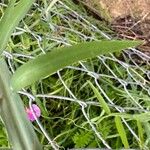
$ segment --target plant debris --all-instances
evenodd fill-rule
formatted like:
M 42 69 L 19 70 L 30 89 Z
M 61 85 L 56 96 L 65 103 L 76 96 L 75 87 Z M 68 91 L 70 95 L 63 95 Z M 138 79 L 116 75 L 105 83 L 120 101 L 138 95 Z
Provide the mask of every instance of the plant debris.
M 145 53 L 150 56 L 150 0 L 135 0 L 137 1 L 131 0 L 111 0 L 111 4 L 109 0 L 74 0 L 81 3 L 89 10 L 87 11 L 89 11 L 93 12 L 90 14 L 94 14 L 94 17 L 98 15 L 97 19 L 101 18 L 110 24 L 111 24 L 113 30 L 117 33 L 117 37 L 122 39 L 143 40 L 144 42 L 145 43 L 137 48 L 139 49 Z

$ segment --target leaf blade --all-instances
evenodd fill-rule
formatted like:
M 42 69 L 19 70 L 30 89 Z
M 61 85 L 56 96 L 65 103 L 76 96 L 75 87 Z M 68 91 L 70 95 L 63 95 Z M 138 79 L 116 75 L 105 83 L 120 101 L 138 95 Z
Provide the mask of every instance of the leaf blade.
M 99 101 L 99 102 L 104 110 L 108 115 L 112 113 L 111 112 L 107 104 L 99 92 L 89 80 L 88 82 L 90 85 L 94 93 Z
M 25 110 L 24 105 L 21 99 L 17 93 L 13 91 L 12 90 L 10 87 L 10 80 L 11 78 L 9 70 L 5 61 L 2 57 L 0 60 L 0 93 L 2 93 L 2 95 L 0 97 L 0 114 L 2 118 L 8 133 L 9 139 L 14 150 L 25 150 L 32 149 L 41 150 L 42 148 L 41 144 L 39 142 L 33 127 L 32 125 L 27 118 Z
M 5 12 L 5 13 L 0 22 L 0 54 L 2 53 L 11 35 L 13 31 L 20 21 L 25 15 L 31 6 L 34 1 L 35 0 L 22 0 L 16 5 L 18 6 L 14 6 L 16 0 L 12 0 L 9 5 Z
M 118 116 L 116 116 L 115 119 L 116 128 L 117 128 L 119 134 L 123 144 L 126 149 L 130 148 L 129 145 L 127 138 L 126 133 L 124 128 L 120 117 Z
M 82 43 L 69 47 L 65 47 L 56 49 L 51 52 L 47 53 L 46 55 L 42 55 L 33 60 L 30 61 L 19 68 L 15 73 L 12 78 L 12 86 L 14 90 L 18 90 L 29 85 L 30 85 L 36 81 L 56 72 L 58 70 L 64 68 L 64 67 L 84 59 L 91 58 L 101 54 L 107 54 L 107 53 L 120 51 L 122 49 L 138 45 L 141 44 L 137 41 L 95 41 L 93 42 L 88 42 Z

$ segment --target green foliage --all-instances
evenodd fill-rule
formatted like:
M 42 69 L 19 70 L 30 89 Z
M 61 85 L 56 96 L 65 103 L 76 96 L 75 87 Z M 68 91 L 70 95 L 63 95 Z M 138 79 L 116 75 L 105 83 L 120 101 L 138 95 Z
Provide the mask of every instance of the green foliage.
M 1 122 L 0 123 L 0 147 L 7 147 L 8 145 L 8 139 L 7 138 L 5 129 Z
M 10 73 L 7 67 L 7 65 L 4 59 L 2 57 L 0 60 L 0 71 L 1 69 L 0 78 L 0 89 L 3 94 L 2 98 L 0 99 L 1 101 L 0 106 L 1 116 L 6 127 L 10 141 L 13 146 L 13 148 L 17 150 L 30 149 L 37 147 L 37 149 L 41 150 L 41 146 L 39 142 L 32 126 L 28 119 L 27 119 L 23 103 L 19 95 L 12 91 L 12 90 L 10 87 Z
M 100 41 L 88 42 L 82 43 L 68 47 L 61 48 L 52 50 L 52 52 L 50 52 L 44 55 L 42 55 L 33 60 L 30 61 L 19 68 L 14 74 L 12 78 L 12 86 L 14 90 L 18 90 L 27 86 L 30 85 L 36 81 L 54 73 L 58 70 L 64 68 L 64 67 L 72 64 L 81 60 L 94 57 L 101 54 L 107 54 L 111 52 L 117 52 L 121 50 L 126 48 L 135 46 L 141 43 L 138 41 L 115 41 L 111 40 L 113 41 Z
M 118 116 L 116 116 L 115 119 L 116 128 L 117 128 L 119 134 L 123 144 L 124 144 L 124 148 L 128 149 L 129 147 L 130 149 L 128 141 L 126 134 L 126 132 L 123 125 L 120 117 Z
M 141 122 L 137 120 L 138 134 L 140 140 L 139 144 L 140 148 L 143 148 L 144 142 L 144 130 Z
M 32 4 L 33 4 L 34 0 L 20 0 L 16 6 L 15 4 L 16 0 L 11 0 L 8 6 L 8 7 L 5 12 L 4 15 L 0 21 L 0 55 L 4 49 L 5 48 L 8 41 L 13 31 L 20 21 L 25 15 L 29 9 Z
M 111 112 L 108 105 L 107 104 L 99 92 L 89 80 L 88 82 L 93 90 L 94 92 L 94 93 L 102 106 L 102 107 L 107 114 L 110 114 Z
M 141 122 L 146 122 L 150 121 L 150 113 L 149 112 L 145 112 L 145 113 L 136 114 L 135 112 L 135 114 L 121 113 L 112 113 L 111 116 L 118 116 L 124 118 L 131 119 L 132 120 L 136 120 L 137 122 L 137 120 Z
M 33 4 L 34 0 L 21 0 L 19 1 L 15 0 L 11 0 L 8 5 L 0 21 L 0 73 L 0 91 L 1 95 L 0 100 L 0 110 L 1 114 L 0 114 L 6 127 L 10 141 L 11 145 L 12 145 L 13 149 L 17 150 L 34 149 L 42 149 L 37 137 L 31 124 L 27 118 L 24 108 L 23 102 L 21 100 L 18 94 L 12 91 L 11 87 L 10 86 L 10 78 L 11 78 L 9 70 L 5 61 L 2 57 L 2 52 L 4 51 L 7 44 L 13 31 L 18 24 L 21 20 L 26 14 L 32 4 Z M 3 139 L 0 141 L 4 143 Z
M 43 57 L 43 66 L 45 62 L 51 63 L 51 57 L 47 56 L 52 52 L 59 49 L 64 49 L 65 44 L 72 45 L 86 41 L 100 40 L 100 48 L 102 41 L 106 38 L 99 32 L 103 31 L 109 35 L 113 33 L 103 22 L 87 16 L 85 8 L 75 4 L 71 1 L 65 0 L 58 2 L 47 14 L 47 19 L 44 13 L 50 5 L 51 1 L 42 0 L 38 0 L 24 19 L 19 25 L 20 30 L 17 27 L 15 34 L 20 33 L 17 35 L 12 36 L 7 46 L 8 53 L 12 54 L 13 58 L 11 62 L 12 67 L 15 71 L 21 65 L 21 69 L 25 65 L 30 65 L 29 57 L 39 57 L 35 59 L 35 65 L 38 58 Z M 147 143 L 150 143 L 150 126 L 148 122 L 150 117 L 149 113 L 143 113 L 135 104 L 127 94 L 116 78 L 110 78 L 107 76 L 112 76 L 104 64 L 96 58 L 86 60 L 81 62 L 88 70 L 101 75 L 105 75 L 97 79 L 100 85 L 110 99 L 114 102 L 114 106 L 107 103 L 103 94 L 99 95 L 101 92 L 97 90 L 98 88 L 94 81 L 94 79 L 84 71 L 66 68 L 59 72 L 64 82 L 76 97 L 84 102 L 94 103 L 91 105 L 87 105 L 86 111 L 97 130 L 109 144 L 114 149 L 119 149 L 123 146 L 122 141 L 115 125 L 114 116 L 121 117 L 125 119 L 135 133 L 140 138 L 140 142 L 134 137 L 127 127 L 123 124 L 125 134 L 128 139 L 130 148 L 143 148 L 146 144 L 150 147 Z M 37 97 L 36 102 L 41 109 L 42 113 L 40 120 L 44 128 L 55 140 L 62 149 L 74 148 L 74 146 L 82 148 L 105 148 L 102 143 L 91 130 L 84 116 L 78 103 L 59 99 Z M 32 85 L 28 92 L 30 92 L 34 95 L 38 94 L 55 95 L 60 95 L 66 97 L 70 97 L 70 95 L 56 74 L 50 76 L 51 72 L 49 72 L 34 81 L 43 80 Z M 138 103 L 142 103 L 145 109 L 150 107 L 148 95 L 139 86 L 132 85 L 134 86 L 127 86 L 127 90 Z M 116 62 L 115 61 L 106 59 L 105 62 L 112 70 L 118 78 L 130 83 L 134 82 L 127 72 L 126 69 Z M 48 150 L 52 149 L 47 139 L 40 130 L 36 123 L 33 124 L 41 144 L 44 145 L 44 149 Z M 21 83 L 19 78 L 26 78 L 27 82 L 30 82 L 29 77 L 32 78 L 34 65 L 26 67 L 30 69 L 29 75 L 18 76 L 17 84 Z M 3 24 L 3 27 L 9 26 L 9 27 L 13 26 L 15 21 L 11 17 L 15 17 L 16 7 L 14 7 L 8 11 L 13 12 L 8 18 L 11 18 L 5 22 L 11 22 L 13 25 Z M 73 61 L 65 65 L 73 63 L 75 51 L 73 53 L 70 46 L 70 56 L 64 55 L 67 56 L 67 61 Z M 16 114 L 17 109 L 20 109 L 20 105 L 16 105 L 18 106 L 14 112 L 10 111 L 9 107 L 6 107 L 7 112 L 5 118 L 9 117 L 8 113 Z M 41 66 L 37 71 L 36 75 L 44 69 L 48 71 L 51 66 L 54 66 L 50 64 L 45 67 Z M 0 139 L 3 145 L 7 144 L 7 140 L 2 129 L 2 140 Z M 125 109 L 124 113 L 118 113 L 115 108 L 115 104 L 119 109 L 121 107 Z M 137 80 L 142 80 L 137 75 L 138 71 L 134 73 L 130 67 L 129 69 Z M 22 96 L 23 103 L 28 105 L 29 101 L 26 96 Z M 3 40 L 5 41 L 0 47 L 5 47 L 8 39 L 0 37 L 0 41 Z M 7 34 L 8 38 L 13 30 L 9 30 L 1 33 L 1 35 Z M 88 18 L 89 23 L 85 23 L 80 17 L 83 13 L 84 18 Z M 79 13 L 79 17 L 69 10 L 71 8 Z M 65 66 L 60 66 L 52 72 L 53 73 L 64 67 Z M 47 55 L 41 55 L 41 47 Z M 93 89 L 86 81 L 90 81 L 94 87 Z M 114 44 L 109 50 L 109 52 L 112 52 L 112 48 L 118 45 Z M 80 63 L 76 63 L 73 67 L 80 67 Z M 99 29 L 93 28 L 92 27 L 95 23 Z M 14 103 L 19 99 L 11 100 L 10 103 Z M 52 60 L 56 60 L 56 65 L 59 61 L 53 57 Z M 13 2 L 16 0 L 11 0 L 11 5 L 13 6 Z M 69 9 L 64 8 L 66 3 Z M 64 6 L 59 4 L 64 1 Z M 4 11 L 5 7 L 4 10 L 0 8 L 0 13 Z M 21 140 L 24 135 L 22 136 L 18 136 Z M 119 54 L 118 62 L 121 59 Z M 22 0 L 21 0 L 18 4 L 22 4 Z M 50 57 L 46 61 L 45 57 Z M 149 66 L 145 66 L 148 71 Z M 37 39 L 39 36 L 42 40 Z M 91 21 L 93 25 L 89 25 Z M 106 57 L 110 57 L 109 53 Z M 15 126 L 14 130 L 18 130 Z M 22 73 L 25 74 L 24 69 Z M 49 77 L 43 78 L 48 75 Z M 28 1 L 24 1 L 25 4 Z M 25 8 L 28 5 L 24 5 Z M 76 59 L 77 62 L 80 59 Z
M 74 141 L 76 149 L 77 148 L 86 148 L 94 139 L 94 137 L 92 133 L 93 132 L 87 131 L 80 130 L 80 131 L 76 133 L 73 137 L 73 141 Z

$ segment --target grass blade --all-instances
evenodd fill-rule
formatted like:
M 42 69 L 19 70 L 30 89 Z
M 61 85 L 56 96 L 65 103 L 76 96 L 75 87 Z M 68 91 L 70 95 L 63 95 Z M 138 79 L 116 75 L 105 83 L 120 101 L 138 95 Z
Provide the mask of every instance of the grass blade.
M 9 5 L 8 6 L 8 7 L 5 12 L 5 13 L 0 22 L 0 54 L 1 54 L 5 47 L 13 31 L 20 21 L 25 15 L 34 1 L 35 0 L 20 0 L 16 6 L 14 6 L 16 0 L 11 0 Z
M 144 130 L 142 126 L 142 124 L 138 119 L 137 121 L 138 133 L 140 141 L 139 144 L 142 149 L 144 145 Z
M 110 114 L 111 112 L 107 104 L 99 92 L 89 80 L 88 82 L 90 85 L 93 91 L 100 103 L 102 107 L 107 114 Z
M 118 116 L 116 116 L 115 119 L 116 128 L 117 128 L 119 134 L 123 144 L 126 149 L 130 148 L 129 145 L 127 138 L 126 133 L 124 128 L 120 117 Z
M 52 50 L 52 52 L 50 52 L 44 55 L 42 55 L 33 60 L 30 61 L 19 68 L 15 73 L 12 78 L 12 87 L 16 90 L 18 90 L 26 86 L 30 85 L 36 81 L 56 72 L 58 70 L 64 67 L 72 64 L 81 60 L 94 57 L 101 54 L 106 54 L 112 52 L 116 52 L 126 48 L 135 46 L 141 44 L 137 41 L 96 41 L 92 42 L 87 42 L 78 44 L 73 46 L 60 48 L 58 49 Z

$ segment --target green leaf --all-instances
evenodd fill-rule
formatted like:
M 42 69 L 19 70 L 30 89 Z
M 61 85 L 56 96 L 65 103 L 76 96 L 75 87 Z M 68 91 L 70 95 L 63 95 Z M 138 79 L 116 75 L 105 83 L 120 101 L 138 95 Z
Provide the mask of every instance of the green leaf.
M 35 133 L 32 125 L 27 118 L 25 110 L 24 105 L 18 94 L 15 93 L 10 87 L 10 73 L 6 63 L 5 62 L 1 57 L 0 62 L 0 92 L 3 94 L 0 94 L 0 114 L 7 130 L 8 136 L 11 144 L 14 150 L 31 150 L 35 149 L 37 150 L 41 150 L 42 148 Z
M 150 113 L 149 112 L 145 112 L 145 113 L 138 114 L 134 114 L 133 117 L 133 119 L 138 120 L 142 122 L 146 122 L 150 121 Z
M 94 138 L 91 132 L 87 131 L 82 131 L 81 129 L 79 133 L 78 131 L 73 137 L 73 140 L 75 144 L 75 148 L 84 148 L 91 143 L 92 139 Z
M 129 145 L 127 138 L 126 133 L 124 128 L 120 117 L 118 116 L 116 116 L 115 119 L 116 128 L 117 128 L 119 134 L 123 144 L 125 145 L 123 146 L 127 149 L 130 148 Z
M 137 121 L 138 133 L 140 141 L 139 142 L 141 149 L 143 147 L 144 143 L 144 130 L 142 126 L 142 124 L 138 119 Z
M 110 114 L 111 112 L 108 105 L 107 104 L 99 92 L 89 80 L 88 82 L 90 85 L 93 91 L 100 103 L 102 107 L 107 114 Z
M 2 53 L 11 35 L 13 31 L 20 21 L 25 15 L 34 1 L 35 0 L 20 0 L 16 6 L 15 5 L 15 1 L 17 0 L 11 0 L 9 5 L 8 6 L 8 7 L 5 12 L 3 17 L 2 18 L 0 22 L 0 54 Z
M 134 120 L 139 120 L 141 122 L 146 122 L 150 121 L 150 113 L 148 112 L 144 112 L 146 113 L 134 114 L 120 113 L 114 113 L 110 115 L 119 116 L 123 118 L 126 118 Z
M 12 86 L 14 90 L 18 90 L 29 85 L 30 85 L 36 81 L 54 73 L 58 70 L 81 60 L 94 57 L 101 54 L 106 54 L 112 52 L 116 52 L 126 48 L 135 46 L 140 44 L 140 42 L 136 41 L 96 41 L 92 42 L 88 42 L 82 43 L 68 47 L 66 47 L 55 49 L 48 53 L 40 56 L 35 59 L 28 62 L 19 68 L 15 73 L 12 78 Z

